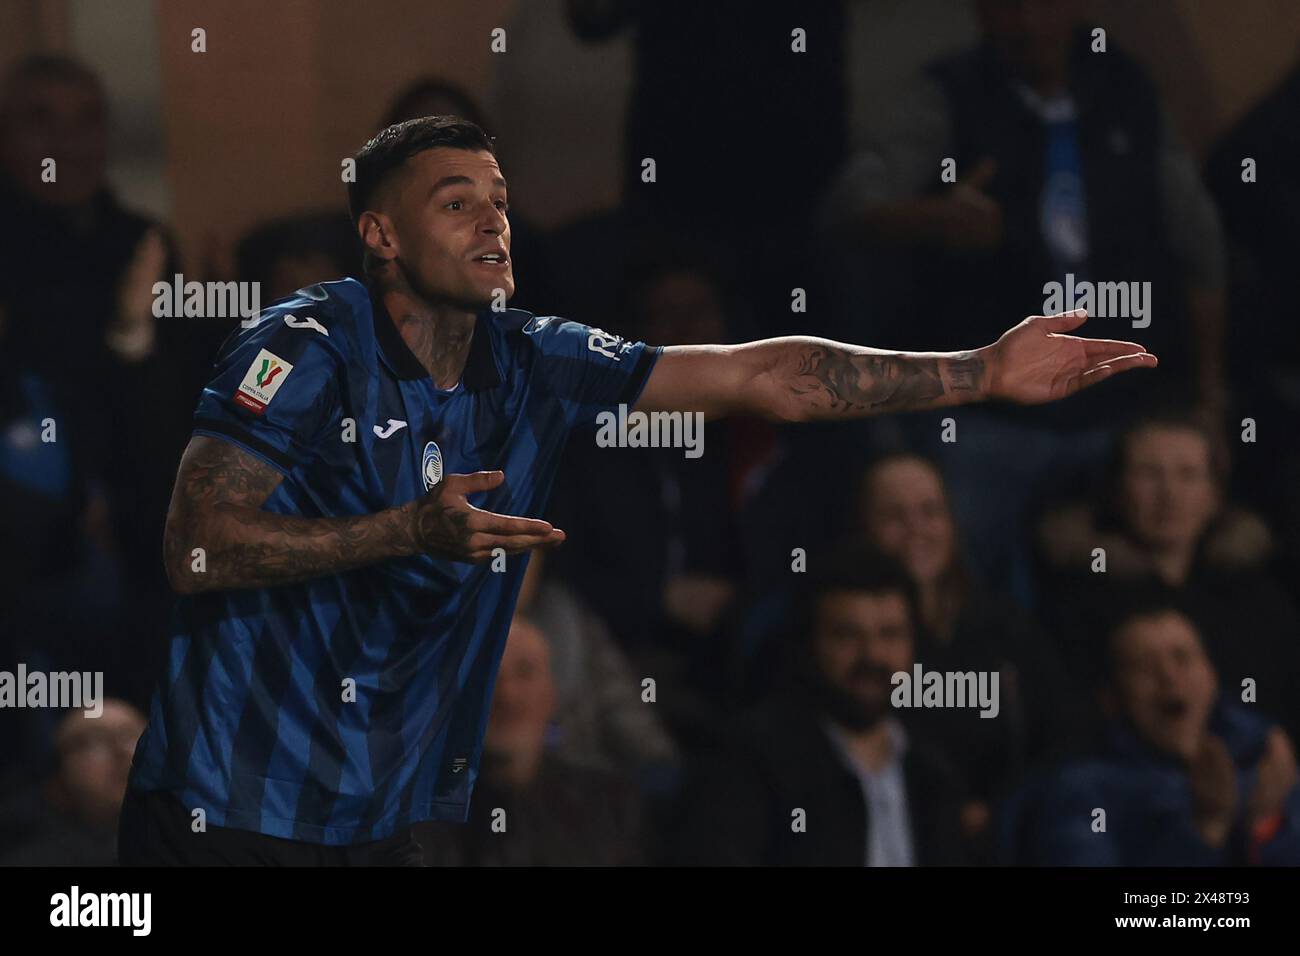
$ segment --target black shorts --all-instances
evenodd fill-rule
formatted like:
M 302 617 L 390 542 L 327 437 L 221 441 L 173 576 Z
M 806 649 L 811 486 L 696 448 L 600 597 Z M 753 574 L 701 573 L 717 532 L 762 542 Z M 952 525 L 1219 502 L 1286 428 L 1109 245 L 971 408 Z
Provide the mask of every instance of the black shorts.
M 344 846 L 333 846 L 280 838 L 246 830 L 208 825 L 204 832 L 193 832 L 191 814 L 175 796 L 166 791 L 141 792 L 128 788 L 121 812 L 118 837 L 118 864 L 125 866 L 424 866 L 422 849 L 414 839 L 409 828 L 382 840 Z

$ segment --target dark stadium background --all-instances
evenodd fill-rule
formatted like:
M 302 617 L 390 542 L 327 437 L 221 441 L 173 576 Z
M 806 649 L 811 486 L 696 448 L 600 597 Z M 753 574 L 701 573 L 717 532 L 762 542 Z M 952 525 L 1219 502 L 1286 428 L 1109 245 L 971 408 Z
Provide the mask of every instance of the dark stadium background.
M 112 704 L 98 722 L 49 710 L 0 710 L 0 863 L 111 864 L 115 805 L 164 650 L 171 599 L 159 557 L 167 500 L 198 392 L 230 318 L 152 318 L 148 290 L 156 279 L 261 282 L 262 301 L 360 269 L 340 178 L 342 161 L 389 121 L 441 111 L 469 116 L 495 136 L 510 194 L 518 306 L 664 345 L 803 333 L 899 350 L 976 348 L 1042 305 L 1037 209 L 1006 162 L 963 208 L 922 148 L 942 111 L 961 130 L 988 104 L 969 88 L 940 107 L 918 94 L 927 65 L 979 43 L 978 4 L 964 0 L 812 0 L 790 5 L 721 2 L 228 0 L 2 0 L 0 71 L 9 75 L 0 109 L 0 669 L 102 671 Z M 797 428 L 741 419 L 710 425 L 700 461 L 673 450 L 609 450 L 576 433 L 551 511 L 569 541 L 545 560 L 530 615 L 543 626 L 550 686 L 525 683 L 504 694 L 497 745 L 544 748 L 533 780 L 482 780 L 468 828 L 428 828 L 430 863 L 830 862 L 744 818 L 802 776 L 844 771 L 811 752 L 781 706 L 809 657 L 796 548 L 813 570 L 892 542 L 926 597 L 915 652 L 928 666 L 1002 674 L 1003 714 L 983 724 L 971 714 L 904 715 L 929 763 L 907 769 L 916 863 L 1225 862 L 1118 842 L 1120 857 L 1073 855 L 1059 829 L 1073 809 L 1052 774 L 1065 765 L 1102 788 L 1124 773 L 1094 688 L 1105 681 L 1107 614 L 1145 587 L 1185 606 L 1226 695 L 1257 680 L 1256 712 L 1292 736 L 1300 729 L 1300 631 L 1294 599 L 1300 562 L 1300 391 L 1294 256 L 1300 231 L 1300 6 L 1290 0 L 1079 0 L 1080 26 L 1106 30 L 1107 51 L 1076 63 L 1093 266 L 1102 280 L 1153 282 L 1160 373 L 1045 412 L 957 410 L 958 443 L 941 445 L 938 413 Z M 1032 58 L 1068 0 L 987 0 L 1003 19 L 1001 56 Z M 920 240 L 885 215 L 908 179 L 924 182 L 932 232 Z M 847 842 L 862 840 L 861 794 L 850 788 L 820 805 Z M 29 181 L 31 157 L 60 156 L 60 200 Z M 1137 818 L 1163 798 L 1140 782 L 1121 790 Z M 1125 321 L 1095 319 L 1087 333 L 1148 341 Z M 1132 488 L 1155 469 L 1167 483 L 1145 511 Z M 511 806 L 512 836 L 492 842 L 488 812 Z M 1249 833 L 1229 849 L 1235 862 L 1260 862 Z M 1246 744 L 1231 755 L 1243 774 L 1262 758 Z M 1096 546 L 1112 559 L 1106 576 L 1088 568 Z M 806 30 L 807 53 L 791 52 L 794 28 Z M 57 442 L 39 441 L 45 418 L 57 422 Z M 641 181 L 643 158 L 656 160 L 656 182 Z M 1257 181 L 1242 182 L 1245 157 L 1257 161 Z M 998 142 L 978 123 L 966 142 Z M 1272 862 L 1300 863 L 1295 843 Z

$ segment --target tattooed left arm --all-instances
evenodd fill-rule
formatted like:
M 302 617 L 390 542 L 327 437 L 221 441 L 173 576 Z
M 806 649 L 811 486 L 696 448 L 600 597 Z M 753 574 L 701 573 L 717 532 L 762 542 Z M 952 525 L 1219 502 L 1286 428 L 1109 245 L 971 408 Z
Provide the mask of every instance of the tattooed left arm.
M 977 352 L 943 353 L 900 353 L 847 345 L 818 338 L 786 337 L 727 347 L 703 346 L 669 347 L 662 354 L 636 407 L 640 410 L 702 411 L 710 418 L 740 411 L 783 422 L 860 417 L 878 413 L 906 411 L 979 400 L 983 395 L 986 372 L 984 360 Z
M 1089 339 L 1061 334 L 1084 323 L 1085 315 L 1032 316 L 1006 332 L 994 344 L 969 351 L 920 353 L 887 351 L 808 337 L 783 337 L 732 346 L 682 346 L 666 348 L 654 368 L 636 408 L 643 411 L 699 411 L 710 417 L 741 412 L 787 422 L 856 418 L 876 414 L 921 410 L 994 399 L 1033 404 L 1056 400 L 1129 368 L 1154 367 L 1157 359 L 1137 343 L 1104 339 Z

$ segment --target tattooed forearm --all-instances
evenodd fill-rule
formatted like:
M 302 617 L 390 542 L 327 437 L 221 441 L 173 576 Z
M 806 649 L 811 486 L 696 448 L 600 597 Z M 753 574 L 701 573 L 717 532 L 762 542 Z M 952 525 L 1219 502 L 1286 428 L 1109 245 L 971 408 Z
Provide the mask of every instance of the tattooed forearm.
M 919 406 L 945 393 L 936 359 L 906 359 L 896 356 L 870 355 L 856 356 L 846 352 L 820 347 L 810 347 L 800 357 L 800 365 L 790 387 L 795 394 L 805 395 L 832 411 L 841 413 L 866 412 L 885 405 L 901 408 Z
M 985 387 L 985 361 L 972 351 L 963 351 L 943 360 L 946 364 L 951 389 L 955 392 L 968 392 L 981 393 Z
M 206 580 L 199 582 L 201 590 L 270 586 L 291 583 L 355 568 L 387 558 L 416 552 L 411 523 L 394 510 L 347 518 L 306 519 L 222 505 L 217 508 L 213 517 L 219 533 L 212 535 L 214 547 L 209 554 Z
M 785 403 L 791 409 L 784 417 L 796 420 L 851 417 L 938 407 L 978 399 L 983 393 L 985 372 L 983 359 L 974 352 L 948 353 L 896 353 L 850 346 L 819 339 L 777 340 L 784 353 L 773 369 L 776 385 L 787 392 Z
M 394 509 L 356 517 L 311 519 L 263 512 L 261 506 L 282 480 L 279 472 L 229 442 L 197 436 L 191 443 L 181 463 L 169 513 L 163 551 L 167 572 L 173 587 L 181 593 L 278 585 L 308 579 L 419 551 L 418 531 L 409 509 Z

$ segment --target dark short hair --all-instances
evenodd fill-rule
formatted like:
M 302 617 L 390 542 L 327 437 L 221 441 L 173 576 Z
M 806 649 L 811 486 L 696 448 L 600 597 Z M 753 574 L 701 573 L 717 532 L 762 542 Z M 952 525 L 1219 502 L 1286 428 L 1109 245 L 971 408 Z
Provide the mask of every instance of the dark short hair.
M 829 594 L 847 592 L 875 595 L 898 594 L 905 602 L 914 637 L 918 636 L 920 623 L 919 600 L 916 584 L 902 564 L 871 547 L 855 543 L 837 544 L 824 551 L 814 551 L 808 555 L 809 570 L 796 602 L 795 624 L 804 640 L 811 639 L 816 629 L 821 600 Z
M 404 121 L 387 127 L 367 142 L 353 157 L 355 164 L 355 180 L 348 185 L 348 196 L 351 215 L 354 224 L 367 208 L 377 188 L 410 158 L 427 150 L 443 147 L 495 153 L 494 141 L 480 126 L 458 116 L 444 115 L 421 117 Z
M 1103 680 L 1112 680 L 1116 675 L 1116 644 L 1118 636 L 1136 620 L 1172 614 L 1176 614 L 1188 621 L 1204 647 L 1199 627 L 1180 592 L 1156 578 L 1149 578 L 1107 590 L 1108 609 L 1104 616 L 1104 640 L 1102 650 L 1101 671 L 1096 675 Z

